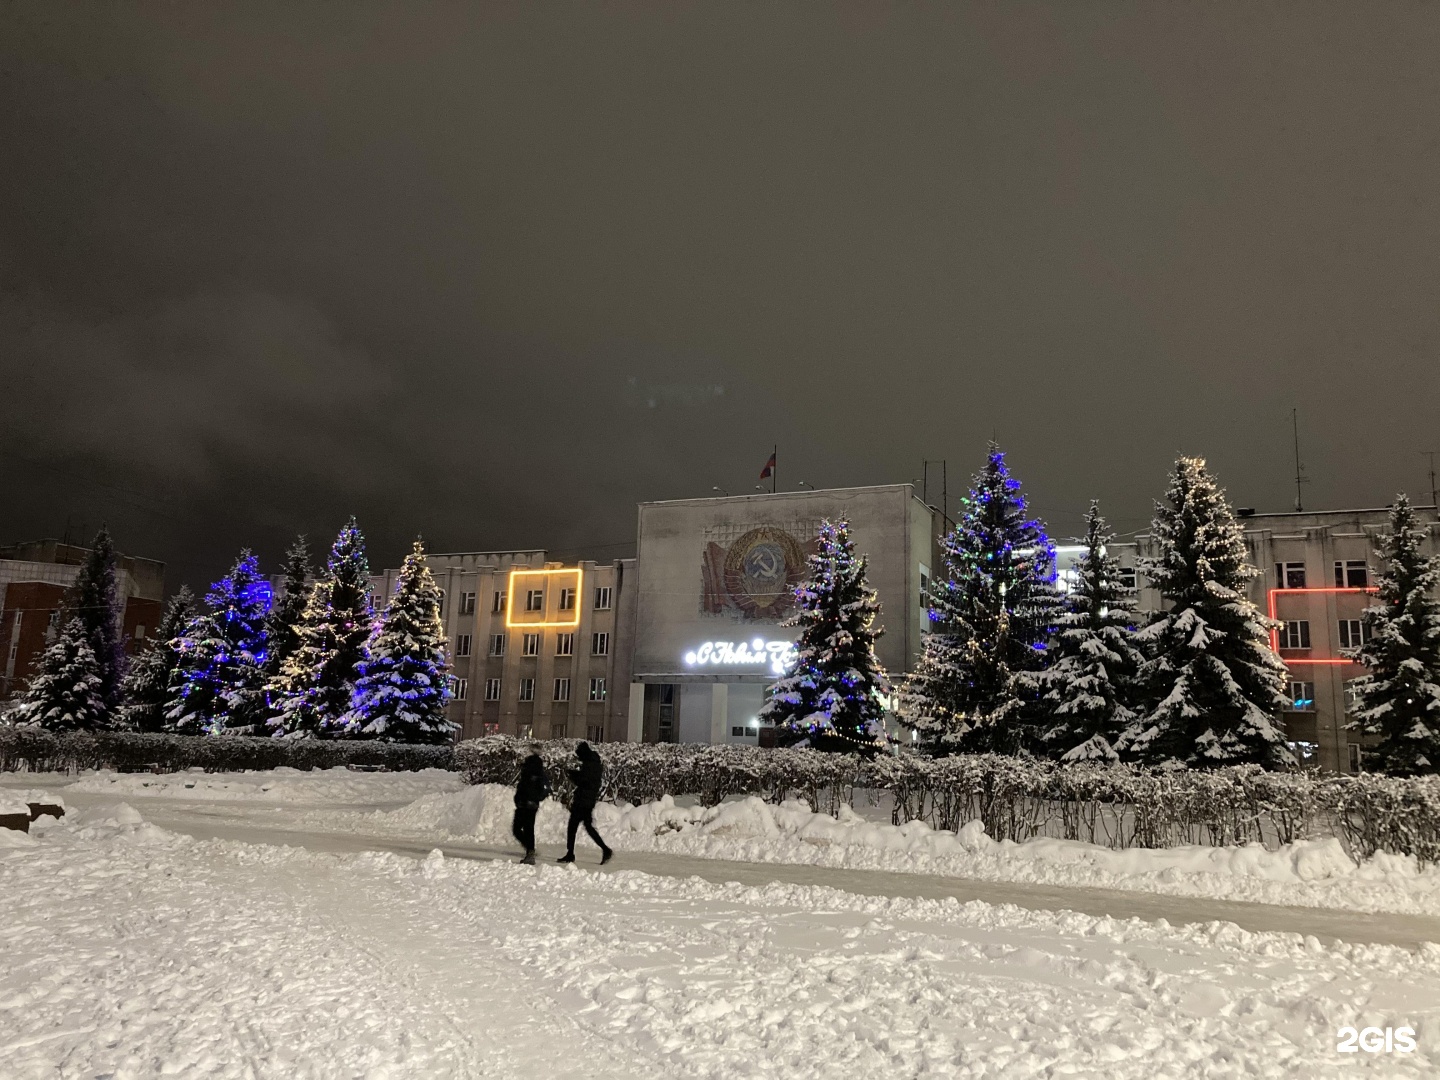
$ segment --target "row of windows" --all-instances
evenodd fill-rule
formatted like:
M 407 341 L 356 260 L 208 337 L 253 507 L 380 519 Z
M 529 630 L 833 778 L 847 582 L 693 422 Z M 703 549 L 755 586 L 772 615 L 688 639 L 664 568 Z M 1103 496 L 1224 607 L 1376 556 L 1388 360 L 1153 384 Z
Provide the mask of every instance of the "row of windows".
M 1311 648 L 1310 622 L 1306 620 L 1293 620 L 1284 622 L 1280 630 L 1279 647 L 1286 650 L 1307 650 Z M 1356 649 L 1369 640 L 1370 634 L 1368 625 L 1362 619 L 1340 619 L 1338 623 L 1338 635 L 1340 647 L 1344 649 Z
M 611 610 L 614 590 L 609 586 L 596 586 L 593 595 L 593 609 L 598 611 Z M 525 612 L 541 612 L 545 610 L 544 588 L 525 590 Z M 578 591 L 572 587 L 561 587 L 559 598 L 559 610 L 569 611 L 575 609 Z M 508 594 L 504 591 L 494 591 L 491 613 L 501 614 L 506 611 Z M 462 614 L 474 614 L 474 593 L 464 593 L 462 597 Z
M 1368 563 L 1364 560 L 1334 561 L 1334 588 L 1368 588 Z M 1307 585 L 1306 565 L 1302 562 L 1276 562 L 1276 577 L 1277 587 L 1288 589 L 1306 589 Z
M 1288 685 L 1288 695 L 1291 711 L 1309 712 L 1315 710 L 1315 684 L 1311 681 L 1291 680 Z M 1358 680 L 1351 679 L 1344 682 L 1345 708 L 1347 713 L 1351 713 L 1357 708 L 1359 699 L 1356 684 Z
M 541 634 L 534 632 L 521 634 L 522 656 L 535 657 L 540 654 Z M 591 656 L 609 656 L 610 633 L 606 632 L 596 632 L 591 635 Z M 574 633 L 558 633 L 555 638 L 555 656 L 565 657 L 574 655 Z M 489 655 L 493 657 L 503 657 L 506 653 L 508 637 L 505 633 L 491 636 Z M 460 635 L 457 639 L 456 656 L 470 656 L 470 639 L 468 635 Z
M 558 678 L 553 681 L 552 700 L 556 702 L 567 702 L 571 700 L 571 678 Z M 589 682 L 588 700 L 593 703 L 606 701 L 607 683 L 605 678 L 591 678 Z M 502 680 L 497 677 L 485 680 L 484 701 L 497 702 L 501 699 Z M 518 700 L 523 701 L 534 701 L 536 680 L 532 678 L 521 678 L 519 685 Z M 455 679 L 453 690 L 455 700 L 465 700 L 467 685 L 466 679 Z

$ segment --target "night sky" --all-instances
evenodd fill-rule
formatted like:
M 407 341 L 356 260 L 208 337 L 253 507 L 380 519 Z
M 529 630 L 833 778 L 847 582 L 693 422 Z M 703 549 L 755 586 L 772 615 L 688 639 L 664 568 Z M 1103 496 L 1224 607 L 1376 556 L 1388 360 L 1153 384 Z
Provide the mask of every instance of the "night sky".
M 107 519 L 122 550 L 168 561 L 171 585 L 208 582 L 248 543 L 273 570 L 290 535 L 305 530 L 323 547 L 352 512 L 370 537 L 373 564 L 392 566 L 417 532 L 437 551 L 545 546 L 564 559 L 632 554 L 637 501 L 749 492 L 776 442 L 782 488 L 919 481 L 922 458 L 947 459 L 953 498 L 995 434 L 1054 534 L 1073 534 L 1093 496 L 1123 533 L 1144 527 L 1176 451 L 1206 455 L 1237 504 L 1284 511 L 1294 503 L 1290 410 L 1298 407 L 1307 509 L 1384 505 L 1401 488 L 1428 503 L 1425 450 L 1439 450 L 1440 363 L 1440 5 L 1425 3 L 961 4 L 666 3 L 88 3 L 36 0 L 0 8 L 0 541 L 90 532 Z

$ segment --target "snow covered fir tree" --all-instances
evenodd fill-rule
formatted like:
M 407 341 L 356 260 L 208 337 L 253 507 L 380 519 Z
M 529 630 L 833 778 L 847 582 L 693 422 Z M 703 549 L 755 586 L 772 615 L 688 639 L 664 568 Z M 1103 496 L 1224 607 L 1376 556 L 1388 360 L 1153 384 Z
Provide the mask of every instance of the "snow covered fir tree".
M 101 681 L 100 694 L 108 710 L 118 707 L 121 701 L 121 684 L 127 660 L 121 634 L 121 616 L 123 601 L 118 592 L 116 577 L 116 553 L 107 527 L 102 526 L 92 541 L 89 553 L 73 584 L 65 604 L 65 618 L 78 618 L 84 627 Z
M 448 743 L 458 725 L 447 719 L 446 704 L 449 699 L 447 669 L 447 641 L 440 611 L 441 594 L 426 561 L 422 543 L 418 539 L 402 564 L 390 602 L 379 615 L 369 645 L 369 657 L 359 663 L 354 709 L 348 727 L 360 736 L 407 743 Z
M 1152 527 L 1153 557 L 1141 560 L 1141 569 L 1166 605 L 1137 636 L 1149 656 L 1138 675 L 1144 700 L 1141 712 L 1120 739 L 1120 756 L 1152 764 L 1177 761 L 1193 767 L 1255 763 L 1273 767 L 1295 763 L 1277 718 L 1287 705 L 1287 668 L 1269 645 L 1269 622 L 1246 595 L 1246 586 L 1259 573 L 1247 560 L 1244 535 L 1223 492 L 1211 476 L 1203 459 L 1183 456 L 1176 462 L 1165 501 L 1158 504 Z
M 17 706 L 6 719 L 14 724 L 33 724 L 57 732 L 94 730 L 108 727 L 112 713 L 103 696 L 104 684 L 100 667 L 91 644 L 91 628 L 76 615 L 66 622 L 44 653 L 38 673 L 31 679 Z
M 875 641 L 884 631 L 874 623 L 880 609 L 875 591 L 867 584 L 867 558 L 855 553 L 846 519 L 820 523 L 818 552 L 808 559 L 808 579 L 795 590 L 797 613 L 784 625 L 800 627 L 794 659 L 787 671 L 773 683 L 759 719 L 775 723 L 781 743 L 807 739 L 814 748 L 847 751 L 873 747 L 883 727 L 884 699 L 890 692 L 889 678 L 875 653 Z
M 267 651 L 266 674 L 272 680 L 280 676 L 288 659 L 299 647 L 299 626 L 305 610 L 312 573 L 310 553 L 306 537 L 302 535 L 297 537 L 285 554 L 282 588 L 280 595 L 274 598 L 267 624 Z
M 1074 585 L 1064 597 L 1048 659 L 1050 666 L 1035 676 L 1046 721 L 1040 738 L 1047 751 L 1065 761 L 1118 761 L 1114 744 L 1135 718 L 1132 707 L 1136 678 L 1144 658 L 1135 641 L 1135 592 L 1121 583 L 1118 562 L 1107 550 L 1113 536 L 1094 501 L 1087 510 L 1083 553 L 1073 569 Z
M 1020 482 L 1011 476 L 998 445 L 990 443 L 984 468 L 976 475 L 955 528 L 941 541 L 945 575 L 931 584 L 930 633 L 925 636 L 919 662 L 899 694 L 897 716 L 932 753 L 964 751 L 1016 753 L 1033 745 L 1039 720 L 1038 693 L 1030 676 L 1044 668 L 1046 644 L 1059 613 L 1054 548 L 1041 523 L 1028 517 Z
M 323 575 L 311 586 L 298 627 L 298 644 L 273 686 L 271 708 L 275 711 L 269 722 L 272 733 L 289 737 L 338 737 L 350 731 L 352 700 L 360 664 L 368 658 L 367 642 L 371 634 L 374 616 L 364 538 L 353 516 L 333 543 Z
M 179 638 L 195 612 L 195 598 L 188 586 L 182 586 L 168 604 L 156 633 L 148 649 L 132 659 L 122 685 L 123 706 L 120 726 L 143 732 L 159 732 L 166 728 L 165 707 L 170 698 L 170 681 L 179 663 Z
M 213 584 L 206 596 L 207 611 L 191 618 L 176 642 L 177 662 L 170 681 L 170 694 L 165 708 L 166 728 L 182 734 L 250 733 L 265 724 L 264 671 L 266 656 L 266 621 L 270 611 L 270 585 L 260 573 L 256 557 L 244 549 L 229 573 Z
M 1440 583 L 1440 560 L 1423 555 L 1421 547 L 1426 533 L 1405 494 L 1398 495 L 1391 510 L 1388 531 L 1381 539 L 1377 551 L 1387 567 L 1377 580 L 1377 603 L 1367 609 L 1363 618 L 1370 637 L 1355 653 L 1355 659 L 1366 666 L 1367 674 L 1354 682 L 1358 700 L 1351 728 L 1381 739 L 1379 744 L 1365 749 L 1370 764 L 1392 774 L 1409 775 L 1440 772 L 1440 605 L 1435 596 Z

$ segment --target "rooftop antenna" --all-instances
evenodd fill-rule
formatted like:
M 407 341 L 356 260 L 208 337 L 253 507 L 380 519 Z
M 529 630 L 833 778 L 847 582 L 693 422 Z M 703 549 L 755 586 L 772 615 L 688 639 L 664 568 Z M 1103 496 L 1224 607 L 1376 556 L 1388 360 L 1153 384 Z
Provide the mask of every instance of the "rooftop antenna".
M 1432 506 L 1440 507 L 1440 500 L 1437 500 L 1437 478 L 1435 462 L 1436 451 L 1425 451 L 1420 452 L 1423 456 L 1427 456 L 1429 463 L 1429 468 L 1428 473 L 1432 499 Z
M 925 459 L 922 463 L 922 499 L 926 505 L 930 505 L 928 498 L 928 465 L 933 464 L 940 464 L 942 473 L 941 481 L 942 493 L 942 520 L 948 528 L 949 521 L 948 512 L 948 459 Z
M 1300 458 L 1298 438 L 1298 409 L 1292 407 L 1292 426 L 1294 446 L 1296 496 L 1295 501 L 1295 512 L 1303 512 L 1301 492 L 1301 485 L 1309 480 L 1303 474 L 1303 468 Z

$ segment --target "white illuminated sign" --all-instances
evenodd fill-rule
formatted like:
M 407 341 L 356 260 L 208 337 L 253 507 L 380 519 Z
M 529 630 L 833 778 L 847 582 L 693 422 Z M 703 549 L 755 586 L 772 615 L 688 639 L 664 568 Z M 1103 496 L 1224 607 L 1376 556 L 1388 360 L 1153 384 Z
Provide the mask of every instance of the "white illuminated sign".
M 795 643 L 788 641 L 768 641 L 759 637 L 748 642 L 708 641 L 684 655 L 685 665 L 693 667 L 718 666 L 767 666 L 773 673 L 780 674 L 793 662 L 796 652 Z

